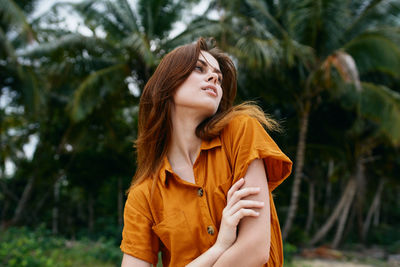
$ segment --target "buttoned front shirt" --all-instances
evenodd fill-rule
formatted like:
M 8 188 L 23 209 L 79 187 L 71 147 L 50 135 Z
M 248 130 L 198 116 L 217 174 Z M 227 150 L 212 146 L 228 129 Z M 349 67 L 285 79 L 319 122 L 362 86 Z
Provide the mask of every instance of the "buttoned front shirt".
M 193 166 L 195 183 L 187 182 L 174 173 L 167 158 L 164 159 L 152 192 L 153 179 L 147 179 L 130 190 L 125 206 L 123 237 L 120 249 L 125 253 L 153 264 L 157 264 L 158 251 L 162 252 L 163 266 L 185 266 L 212 246 L 216 241 L 228 190 L 236 181 L 245 176 L 248 167 L 254 159 L 263 159 L 268 179 L 271 221 L 271 234 L 271 241 L 269 262 L 264 266 L 283 266 L 282 240 L 279 223 L 271 193 L 291 172 L 292 163 L 288 157 L 283 153 L 256 119 L 244 115 L 236 117 L 226 126 L 218 137 L 208 141 L 202 140 L 199 154 Z

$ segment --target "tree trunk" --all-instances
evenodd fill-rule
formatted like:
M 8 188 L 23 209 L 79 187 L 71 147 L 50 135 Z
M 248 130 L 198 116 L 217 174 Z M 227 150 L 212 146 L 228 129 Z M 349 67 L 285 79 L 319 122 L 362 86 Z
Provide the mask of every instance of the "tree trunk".
M 373 214 L 378 210 L 382 192 L 384 187 L 385 180 L 383 179 L 381 179 L 379 183 L 378 188 L 375 194 L 374 198 L 370 207 L 368 211 L 367 216 L 363 225 L 362 232 L 362 241 L 365 242 L 372 218 Z
M 308 213 L 306 225 L 306 232 L 308 233 L 310 230 L 312 225 L 314 214 L 315 195 L 315 185 L 314 181 L 310 180 L 309 185 L 309 190 Z
M 311 100 L 307 99 L 305 104 L 304 109 L 301 115 L 299 130 L 298 144 L 297 146 L 295 167 L 294 178 L 291 194 L 291 200 L 282 234 L 283 239 L 286 239 L 291 228 L 297 211 L 301 180 L 302 176 L 304 163 L 306 144 L 306 137 L 307 133 L 309 116 L 311 105 Z
M 33 190 L 35 180 L 35 176 L 31 176 L 28 181 L 25 187 L 22 195 L 19 201 L 13 217 L 10 222 L 10 225 L 14 225 L 19 222 L 25 209 L 29 199 Z
M 333 173 L 334 169 L 334 161 L 331 159 L 330 158 L 328 165 L 328 169 L 326 181 L 326 190 L 325 201 L 323 211 L 324 216 L 326 216 L 328 214 L 330 207 L 330 203 L 332 187 L 332 183 L 331 183 L 330 179 Z
M 7 199 L 5 199 L 5 202 L 4 200 L 1 212 L 0 231 L 5 230 L 6 226 L 7 226 L 6 219 L 5 220 L 6 216 L 9 206 L 9 200 Z
M 381 208 L 380 210 L 381 203 L 381 199 L 379 199 L 378 202 L 376 209 L 374 213 L 373 224 L 374 227 L 377 227 L 379 224 L 380 218 L 380 214 Z
M 9 190 L 6 183 L 1 180 L 2 178 L 1 176 L 0 178 L 0 185 L 3 193 L 5 197 L 4 201 L 3 199 L 3 204 L 0 208 L 1 217 L 0 218 L 0 230 L 4 230 L 9 226 L 10 222 L 8 221 L 7 220 L 7 213 L 10 203 L 9 199 L 10 200 L 11 199 L 16 202 L 18 202 L 18 198 L 14 193 Z
M 5 195 L 6 195 L 10 198 L 16 202 L 18 202 L 18 197 L 12 192 L 8 189 L 7 184 L 3 181 L 1 180 L 2 178 L 0 177 L 0 185 L 4 194 Z
M 333 225 L 334 223 L 339 217 L 347 201 L 349 201 L 351 195 L 355 196 L 354 195 L 354 193 L 356 186 L 356 182 L 354 178 L 351 178 L 348 182 L 339 202 L 338 203 L 330 217 L 329 217 L 325 223 L 316 233 L 310 241 L 309 244 L 313 245 L 321 240 L 326 235 Z
M 350 208 L 353 202 L 355 194 L 356 194 L 356 187 L 358 193 L 361 186 L 362 187 L 365 183 L 364 168 L 365 170 L 364 162 L 362 158 L 363 157 L 359 157 L 357 161 L 356 168 L 355 182 L 351 189 L 346 196 L 347 198 L 344 205 L 343 210 L 340 217 L 338 226 L 334 239 L 332 243 L 332 247 L 336 249 L 339 244 L 343 233 L 344 228 Z M 358 204 L 356 208 L 360 208 Z M 356 214 L 360 212 L 356 210 Z
M 354 206 L 354 204 L 350 209 L 348 217 L 344 231 L 342 236 L 342 240 L 347 238 L 346 237 L 350 234 L 349 233 L 354 231 L 356 216 L 356 212 Z
M 364 169 L 365 163 L 362 163 L 362 170 L 358 177 L 357 178 L 357 188 L 355 200 L 355 205 L 356 211 L 355 209 L 356 215 L 356 223 L 359 237 L 362 241 L 362 232 L 364 219 L 363 218 L 363 213 L 365 201 L 366 187 L 366 181 L 364 173 Z
M 46 202 L 50 196 L 52 192 L 54 195 L 54 192 L 48 191 L 47 191 L 36 204 L 34 209 L 33 212 L 35 216 L 35 218 L 37 218 L 36 214 L 41 210 L 43 206 Z
M 123 192 L 122 179 L 120 176 L 118 179 L 118 224 L 121 228 L 123 224 Z
M 342 212 L 341 213 L 339 221 L 338 226 L 334 239 L 332 243 L 332 248 L 337 248 L 341 239 L 343 232 L 345 224 L 347 220 L 348 215 L 350 208 L 352 205 L 356 189 L 356 186 L 354 186 L 347 196 L 347 201 L 346 199 L 345 204 Z
M 59 178 L 55 183 L 53 186 L 54 202 L 54 204 L 52 212 L 52 233 L 54 234 L 58 234 L 58 224 L 59 206 L 58 208 L 59 202 L 60 186 L 61 178 Z
M 89 233 L 92 233 L 94 228 L 94 203 L 93 194 L 91 193 L 89 193 L 88 202 L 88 227 Z

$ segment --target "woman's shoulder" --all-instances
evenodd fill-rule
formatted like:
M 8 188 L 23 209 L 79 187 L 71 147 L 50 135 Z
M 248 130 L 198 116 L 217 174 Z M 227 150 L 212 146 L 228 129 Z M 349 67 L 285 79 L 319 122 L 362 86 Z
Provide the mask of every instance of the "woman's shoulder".
M 239 114 L 235 116 L 227 123 L 227 124 L 222 132 L 222 135 L 227 135 L 234 133 L 234 134 L 239 132 L 238 131 L 244 130 L 246 128 L 250 126 L 251 127 L 255 125 L 260 126 L 262 127 L 259 121 L 255 118 L 249 115 L 245 114 Z
M 150 197 L 152 184 L 153 183 L 152 179 L 148 178 L 147 178 L 142 181 L 136 184 L 132 185 L 131 186 L 128 193 L 128 199 L 134 200 L 144 201 L 142 200 L 147 199 Z

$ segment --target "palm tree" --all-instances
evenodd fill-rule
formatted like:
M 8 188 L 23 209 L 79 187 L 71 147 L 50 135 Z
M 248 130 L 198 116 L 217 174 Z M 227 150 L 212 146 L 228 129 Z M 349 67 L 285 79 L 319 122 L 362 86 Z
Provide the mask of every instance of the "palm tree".
M 258 67 L 259 70 L 272 71 L 268 66 L 274 66 L 280 76 L 290 73 L 292 81 L 288 82 L 287 90 L 282 92 L 288 101 L 294 101 L 299 119 L 298 141 L 295 162 L 294 178 L 289 209 L 282 234 L 286 238 L 292 226 L 297 211 L 300 186 L 305 161 L 306 139 L 310 114 L 317 106 L 316 98 L 325 90 L 332 91 L 332 80 L 339 78 L 355 85 L 360 91 L 362 87 L 359 80 L 359 73 L 363 74 L 373 70 L 395 75 L 400 74 L 399 32 L 397 27 L 400 5 L 399 1 L 318 1 L 310 0 L 296 1 L 249 0 L 245 1 L 215 1 L 214 5 L 221 9 L 219 21 L 200 19 L 185 33 L 190 36 L 207 33 L 211 35 L 217 35 L 220 40 L 229 36 L 228 40 L 224 39 L 232 53 L 252 66 Z M 365 95 L 372 86 L 377 90 L 384 90 L 382 87 L 372 85 L 360 93 Z M 289 77 L 281 77 L 287 81 Z
M 120 167 L 114 172 L 114 176 L 118 176 L 119 198 L 119 217 L 122 217 L 123 184 L 121 179 L 128 177 L 132 170 L 128 167 L 127 156 L 131 154 L 131 141 L 135 138 L 138 94 L 159 62 L 161 56 L 173 48 L 170 43 L 178 43 L 170 35 L 173 25 L 180 19 L 186 8 L 197 1 L 137 1 L 133 7 L 125 0 L 106 0 L 98 1 L 90 0 L 75 4 L 56 4 L 50 13 L 40 18 L 40 22 L 53 27 L 40 27 L 37 34 L 39 43 L 19 52 L 19 56 L 31 66 L 35 66 L 35 72 L 44 79 L 45 102 L 41 109 L 46 115 L 41 117 L 38 148 L 43 147 L 47 152 L 52 151 L 53 155 L 39 153 L 34 155 L 33 162 L 42 158 L 50 157 L 47 172 L 48 184 L 59 190 L 57 184 L 65 174 L 75 187 L 84 188 L 87 195 L 80 203 L 86 202 L 88 210 L 92 210 L 87 219 L 90 230 L 94 226 L 94 197 L 101 186 L 109 181 L 105 177 L 99 180 L 99 175 L 88 175 L 88 171 L 99 172 L 99 168 L 94 165 L 82 166 L 81 162 L 91 162 L 90 159 L 102 158 L 104 153 L 111 155 L 110 160 Z M 68 8 L 82 17 L 86 28 L 92 32 L 89 36 L 63 28 L 53 26 L 62 24 L 54 14 L 60 9 Z M 95 155 L 89 155 L 88 149 L 96 151 Z M 132 85 L 136 96 L 130 92 Z M 85 183 L 80 177 L 86 176 Z M 55 192 L 54 199 L 60 194 Z M 43 197 L 49 197 L 44 191 Z M 38 191 L 45 189 L 41 186 Z
M 391 90 L 384 86 L 368 83 L 362 83 L 362 94 L 356 91 L 351 89 L 346 90 L 342 93 L 346 99 L 347 108 L 355 109 L 358 115 L 352 128 L 350 134 L 354 140 L 354 159 L 356 166 L 354 173 L 350 178 L 340 199 L 331 215 L 310 240 L 310 244 L 313 245 L 322 239 L 329 231 L 336 221 L 338 221 L 338 227 L 334 239 L 332 243 L 332 247 L 336 248 L 341 239 L 350 209 L 353 203 L 357 206 L 355 211 L 359 213 L 358 217 L 360 228 L 360 237 L 365 240 L 366 233 L 371 215 L 367 215 L 366 221 L 362 222 L 362 213 L 365 200 L 366 182 L 366 174 L 367 164 L 377 159 L 372 154 L 374 149 L 381 145 L 388 144 L 394 147 L 398 147 L 400 143 L 399 126 L 400 128 L 400 93 Z M 383 189 L 385 176 L 383 175 L 372 206 L 375 206 Z
M 10 181 L 4 179 L 5 161 L 10 160 L 16 164 L 26 160 L 25 154 L 22 148 L 29 141 L 29 137 L 36 131 L 32 127 L 32 121 L 39 116 L 42 101 L 41 94 L 42 93 L 38 78 L 34 73 L 33 68 L 25 65 L 19 61 L 17 51 L 37 41 L 36 34 L 27 18 L 28 14 L 33 11 L 36 0 L 24 1 L 0 0 L 0 62 L 0 92 L 2 97 L 9 100 L 5 107 L 1 107 L 0 114 L 0 182 L 2 190 L 7 197 L 5 199 L 5 204 L 1 220 L 1 227 L 6 226 L 5 218 L 10 202 L 16 203 L 12 219 L 16 223 L 21 217 L 20 211 L 24 209 L 30 194 L 33 183 L 33 179 L 28 179 L 21 191 L 13 190 L 9 188 Z
M 96 108 L 107 104 L 102 101 L 105 95 L 116 93 L 116 90 L 127 90 L 127 85 L 132 86 L 137 85 L 140 89 L 148 79 L 157 65 L 161 57 L 173 47 L 169 44 L 177 41 L 170 38 L 170 33 L 175 23 L 178 22 L 185 10 L 198 1 L 174 1 L 170 0 L 156 1 L 138 1 L 134 7 L 125 0 L 103 0 L 99 1 L 87 0 L 77 4 L 59 4 L 54 6 L 53 11 L 62 8 L 70 8 L 83 18 L 84 24 L 92 32 L 91 36 L 85 36 L 79 33 L 69 33 L 55 40 L 50 40 L 25 54 L 31 58 L 39 58 L 45 56 L 51 57 L 63 53 L 79 61 L 73 64 L 80 64 L 79 68 L 83 70 L 80 81 L 73 93 L 72 101 L 69 106 L 71 116 L 74 121 L 81 121 Z M 71 66 L 63 61 L 56 63 L 60 73 L 65 74 Z

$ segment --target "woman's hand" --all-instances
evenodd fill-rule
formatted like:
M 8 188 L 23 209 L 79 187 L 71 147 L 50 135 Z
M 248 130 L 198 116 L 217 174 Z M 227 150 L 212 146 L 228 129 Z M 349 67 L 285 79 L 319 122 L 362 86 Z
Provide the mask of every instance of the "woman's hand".
M 259 213 L 253 209 L 260 208 L 264 206 L 264 202 L 242 199 L 250 195 L 257 194 L 261 191 L 259 187 L 249 187 L 241 189 L 245 181 L 243 177 L 232 186 L 228 192 L 227 199 L 227 204 L 223 211 L 221 223 L 217 239 L 216 244 L 225 250 L 229 248 L 235 241 L 237 237 L 237 227 L 240 221 L 243 217 L 250 216 L 255 217 L 259 215 Z

